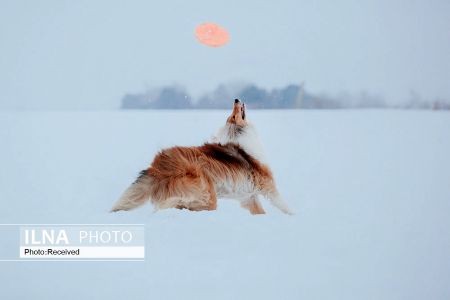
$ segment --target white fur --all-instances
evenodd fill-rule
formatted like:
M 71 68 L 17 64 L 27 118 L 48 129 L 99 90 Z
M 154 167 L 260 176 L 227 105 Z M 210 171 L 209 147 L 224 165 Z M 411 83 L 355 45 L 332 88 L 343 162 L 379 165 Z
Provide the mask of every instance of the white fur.
M 227 123 L 223 127 L 219 129 L 215 136 L 212 137 L 211 142 L 223 144 L 232 143 L 236 143 L 246 152 L 264 164 L 266 164 L 265 154 L 255 128 L 250 122 L 243 128 L 241 132 L 236 133 L 235 127 L 237 125 Z M 257 197 L 260 191 L 256 190 L 252 183 L 243 178 L 237 182 L 230 180 L 224 182 L 217 185 L 216 186 L 218 197 L 230 198 L 238 200 L 242 204 L 252 200 L 256 201 L 257 204 L 260 205 Z M 275 207 L 287 214 L 293 214 L 278 192 L 275 191 L 265 195 Z
M 223 144 L 232 143 L 240 144 L 239 145 L 243 150 L 258 160 L 262 163 L 266 163 L 265 154 L 263 148 L 256 131 L 255 127 L 250 123 L 249 123 L 243 128 L 241 133 L 235 134 L 234 125 L 228 123 L 218 130 L 217 134 L 212 138 L 212 142 Z

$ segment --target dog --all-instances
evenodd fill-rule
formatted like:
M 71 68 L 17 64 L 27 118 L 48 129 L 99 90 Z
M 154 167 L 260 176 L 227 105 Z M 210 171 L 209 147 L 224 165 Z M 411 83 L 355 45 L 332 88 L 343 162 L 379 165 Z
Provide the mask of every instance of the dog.
M 211 140 L 201 146 L 193 147 L 174 147 L 161 150 L 155 157 L 149 168 L 142 171 L 136 180 L 123 194 L 113 207 L 111 211 L 129 210 L 151 201 L 156 210 L 170 208 L 187 209 L 192 211 L 217 210 L 217 198 L 229 198 L 238 200 L 243 208 L 247 209 L 252 214 L 266 214 L 258 198 L 259 194 L 265 197 L 276 207 L 286 214 L 293 214 L 278 192 L 272 173 L 266 162 L 262 148 L 253 125 L 247 121 L 245 104 L 235 98 L 232 112 L 225 124 Z

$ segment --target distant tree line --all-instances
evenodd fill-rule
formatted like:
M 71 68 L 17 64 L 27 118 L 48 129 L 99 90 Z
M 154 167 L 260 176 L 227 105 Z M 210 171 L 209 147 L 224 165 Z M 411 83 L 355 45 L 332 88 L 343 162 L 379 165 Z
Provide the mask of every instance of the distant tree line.
M 373 95 L 363 92 L 356 96 L 345 93 L 342 93 L 336 96 L 329 96 L 324 94 L 316 95 L 305 91 L 303 84 L 292 84 L 284 87 L 268 90 L 253 84 L 244 85 L 236 87 L 221 84 L 211 92 L 203 95 L 196 101 L 191 97 L 184 87 L 175 85 L 167 86 L 157 89 L 148 90 L 142 93 L 131 94 L 127 94 L 122 98 L 121 105 L 122 109 L 225 109 L 230 107 L 230 100 L 238 98 L 244 101 L 248 107 L 255 109 L 336 109 L 359 108 L 388 108 L 421 109 L 450 109 L 450 102 L 441 99 L 434 101 L 422 101 L 416 94 L 412 94 L 409 102 L 401 105 L 389 105 L 383 100 L 381 96 Z

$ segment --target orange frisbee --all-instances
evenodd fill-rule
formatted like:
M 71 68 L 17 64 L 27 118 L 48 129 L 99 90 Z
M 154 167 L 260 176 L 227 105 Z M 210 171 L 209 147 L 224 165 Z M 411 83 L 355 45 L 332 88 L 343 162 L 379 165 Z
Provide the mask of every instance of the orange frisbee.
M 230 38 L 228 33 L 225 29 L 218 25 L 214 23 L 204 23 L 196 27 L 195 32 L 196 37 L 199 42 L 207 46 L 214 47 L 219 47 L 224 45 L 228 42 Z

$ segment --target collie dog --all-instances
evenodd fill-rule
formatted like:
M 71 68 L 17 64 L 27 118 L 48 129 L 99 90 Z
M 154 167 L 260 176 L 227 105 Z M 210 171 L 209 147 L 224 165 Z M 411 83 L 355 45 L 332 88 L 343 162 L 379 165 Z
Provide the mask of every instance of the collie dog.
M 265 161 L 264 155 L 254 127 L 247 121 L 245 105 L 235 98 L 232 113 L 228 118 L 224 127 L 220 129 L 210 142 L 198 147 L 174 147 L 162 150 L 156 156 L 148 169 L 142 171 L 136 180 L 124 193 L 114 206 L 111 211 L 129 210 L 151 201 L 156 210 L 169 208 L 188 209 L 193 211 L 210 210 L 217 209 L 217 198 L 229 198 L 238 200 L 243 208 L 247 209 L 251 214 L 265 214 L 264 210 L 258 199 L 259 195 L 265 196 L 276 207 L 286 214 L 292 213 L 281 197 L 276 187 L 272 173 Z

